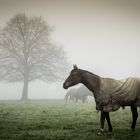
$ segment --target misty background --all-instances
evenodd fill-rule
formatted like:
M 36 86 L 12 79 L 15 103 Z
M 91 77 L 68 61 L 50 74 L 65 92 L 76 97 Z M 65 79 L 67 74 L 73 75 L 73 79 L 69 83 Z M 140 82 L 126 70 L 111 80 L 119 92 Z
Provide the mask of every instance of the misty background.
M 11 18 L 15 15 L 19 13 L 24 13 L 28 16 L 41 16 L 45 19 L 48 24 L 54 28 L 51 37 L 57 44 L 63 45 L 65 51 L 66 51 L 68 59 L 71 64 L 77 64 L 78 68 L 85 69 L 91 71 L 96 74 L 105 77 L 110 77 L 118 79 L 122 79 L 131 76 L 140 76 L 140 0 L 103 0 L 59 0 L 9 0 L 0 0 L 0 29 L 2 29 Z M 62 88 L 62 83 L 54 83 L 50 84 L 37 81 L 30 83 L 29 88 L 28 99 L 41 99 L 64 98 L 64 96 L 67 91 Z M 0 84 L 0 99 L 20 99 L 23 84 L 15 82 L 16 83 L 8 83 L 1 81 Z

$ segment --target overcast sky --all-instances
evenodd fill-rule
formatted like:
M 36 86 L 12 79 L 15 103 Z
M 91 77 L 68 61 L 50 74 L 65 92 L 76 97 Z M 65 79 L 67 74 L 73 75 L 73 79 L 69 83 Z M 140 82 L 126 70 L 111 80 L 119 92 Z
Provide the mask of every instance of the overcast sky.
M 121 79 L 125 78 L 129 76 L 140 76 L 140 0 L 0 0 L 0 28 L 4 27 L 7 21 L 15 15 L 15 14 L 24 12 L 26 15 L 33 16 L 42 16 L 46 20 L 48 24 L 54 27 L 54 30 L 52 35 L 52 39 L 59 44 L 63 45 L 65 50 L 67 53 L 69 60 L 72 64 L 77 64 L 80 68 L 88 70 L 101 76 L 107 77 L 111 77 Z M 29 96 L 31 98 L 63 98 L 66 91 L 62 89 L 62 85 L 48 85 L 41 82 L 30 83 Z M 20 98 L 21 94 L 22 86 L 21 84 L 5 84 L 1 83 L 0 88 L 0 98 Z

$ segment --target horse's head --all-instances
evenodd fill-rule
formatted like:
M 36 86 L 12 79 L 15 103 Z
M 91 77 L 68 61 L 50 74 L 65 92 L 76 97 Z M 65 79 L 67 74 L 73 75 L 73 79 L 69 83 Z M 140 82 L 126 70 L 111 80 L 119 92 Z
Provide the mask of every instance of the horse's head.
M 81 79 L 79 70 L 77 66 L 75 65 L 73 65 L 73 69 L 70 73 L 69 77 L 67 78 L 63 84 L 63 88 L 65 89 L 69 89 L 68 88 L 77 84 L 81 82 Z

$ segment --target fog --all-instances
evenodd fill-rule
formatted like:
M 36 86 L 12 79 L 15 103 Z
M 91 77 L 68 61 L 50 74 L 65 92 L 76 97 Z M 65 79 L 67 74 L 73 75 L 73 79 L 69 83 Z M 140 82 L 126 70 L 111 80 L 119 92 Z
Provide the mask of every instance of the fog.
M 73 64 L 77 64 L 78 68 L 85 69 L 91 71 L 96 74 L 105 77 L 110 77 L 118 79 L 122 79 L 131 76 L 140 76 L 140 1 L 138 0 L 73 0 L 17 0 L 0 0 L 0 27 L 1 29 L 5 26 L 6 22 L 10 20 L 15 14 L 24 12 L 26 15 L 33 16 L 42 16 L 47 22 L 50 25 L 54 28 L 51 38 L 58 44 L 62 44 L 66 52 L 70 63 Z M 31 99 L 41 99 L 64 98 L 66 91 L 62 87 L 62 83 L 56 84 L 49 84 L 37 81 L 30 83 L 28 97 Z M 0 82 L 0 99 L 17 99 L 21 98 L 22 87 L 22 83 L 10 83 Z

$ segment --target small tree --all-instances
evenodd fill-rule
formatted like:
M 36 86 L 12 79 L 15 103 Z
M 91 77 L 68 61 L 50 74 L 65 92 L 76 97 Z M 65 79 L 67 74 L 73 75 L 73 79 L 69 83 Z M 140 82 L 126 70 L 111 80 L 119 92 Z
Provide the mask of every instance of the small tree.
M 11 82 L 23 81 L 24 82 L 22 95 L 22 99 L 25 100 L 27 99 L 28 89 L 28 85 L 30 81 L 37 80 L 42 80 L 48 82 L 54 82 L 62 78 L 66 68 L 67 64 L 65 53 L 63 49 L 63 48 L 53 44 L 50 38 L 50 34 L 51 30 L 50 26 L 40 17 L 28 17 L 24 14 L 18 14 L 12 18 L 1 32 L 0 37 L 0 80 L 5 80 Z

